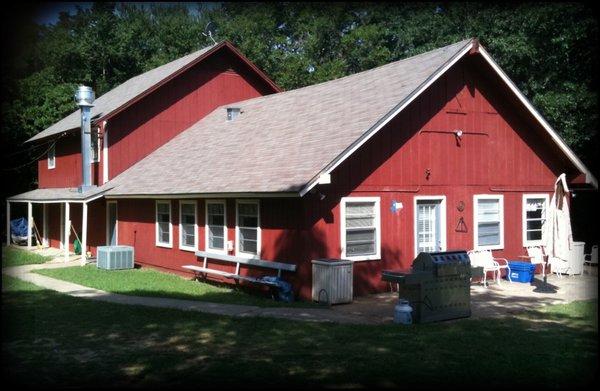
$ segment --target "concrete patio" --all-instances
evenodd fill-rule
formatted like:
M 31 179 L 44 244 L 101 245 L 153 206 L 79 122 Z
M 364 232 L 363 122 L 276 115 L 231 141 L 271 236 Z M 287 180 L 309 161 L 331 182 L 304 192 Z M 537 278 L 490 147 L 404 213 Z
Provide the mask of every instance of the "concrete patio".
M 530 284 L 526 283 L 510 282 L 503 280 L 499 286 L 493 283 L 487 288 L 475 282 L 471 287 L 471 318 L 497 318 L 511 316 L 519 312 L 538 308 L 546 305 L 563 304 L 579 300 L 598 299 L 598 272 L 597 267 L 585 266 L 583 275 L 564 276 L 560 278 L 555 275 L 548 276 L 546 286 L 543 282 L 540 275 L 536 275 L 534 281 Z M 343 313 L 364 319 L 366 323 L 382 324 L 392 322 L 394 307 L 398 299 L 398 292 L 390 292 L 354 298 L 353 304 L 332 306 L 332 311 Z

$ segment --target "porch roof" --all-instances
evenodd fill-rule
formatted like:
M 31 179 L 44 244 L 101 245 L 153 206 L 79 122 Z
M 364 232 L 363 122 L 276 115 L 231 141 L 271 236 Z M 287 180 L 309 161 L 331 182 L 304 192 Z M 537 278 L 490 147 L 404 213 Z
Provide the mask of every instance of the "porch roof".
M 7 198 L 7 201 L 12 202 L 37 202 L 42 203 L 65 202 L 87 202 L 100 197 L 107 191 L 111 189 L 113 185 L 107 184 L 106 185 L 95 187 L 85 192 L 80 193 L 77 188 L 49 188 L 37 189 L 12 196 Z

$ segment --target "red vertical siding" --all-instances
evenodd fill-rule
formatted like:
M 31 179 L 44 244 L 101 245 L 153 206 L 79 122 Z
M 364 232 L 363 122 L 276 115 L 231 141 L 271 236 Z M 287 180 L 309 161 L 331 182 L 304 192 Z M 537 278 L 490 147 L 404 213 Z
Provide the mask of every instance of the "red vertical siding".
M 109 179 L 113 178 L 192 125 L 221 105 L 273 93 L 273 87 L 255 73 L 240 59 L 224 48 L 159 88 L 147 96 L 108 120 L 106 129 L 108 136 L 108 167 Z M 56 145 L 56 168 L 48 170 L 45 156 L 38 161 L 39 188 L 60 187 L 78 187 L 81 183 L 80 139 L 78 132 L 59 139 Z M 103 175 L 104 157 L 101 149 L 99 163 L 93 163 L 92 174 L 93 184 L 103 184 Z
M 323 200 L 311 193 L 302 198 L 277 198 L 261 199 L 260 214 L 262 238 L 261 258 L 298 264 L 298 272 L 284 276 L 294 284 L 296 294 L 303 298 L 311 298 L 311 260 L 324 257 L 339 258 L 341 254 L 340 241 L 340 198 L 348 196 L 380 196 L 381 216 L 381 259 L 354 263 L 355 294 L 386 290 L 380 279 L 382 270 L 409 267 L 414 257 L 414 204 L 416 196 L 444 196 L 446 200 L 446 224 L 447 249 L 473 249 L 473 196 L 477 194 L 502 194 L 504 198 L 504 249 L 493 252 L 497 256 L 512 258 L 525 253 L 522 241 L 522 194 L 527 193 L 551 193 L 555 177 L 563 171 L 572 177 L 575 171 L 544 133 L 490 75 L 477 70 L 483 65 L 472 58 L 460 62 L 332 173 L 332 183 L 318 188 L 326 196 Z M 155 246 L 155 200 L 118 200 L 118 242 L 135 246 L 137 262 L 183 274 L 182 265 L 199 261 L 192 252 L 179 249 L 178 200 L 172 200 L 173 248 Z M 197 205 L 199 248 L 205 249 L 204 213 L 206 201 L 199 199 Z M 217 90 L 237 77 L 218 72 L 202 85 Z M 227 199 L 228 240 L 235 240 L 235 199 Z M 144 130 L 148 140 L 165 137 L 157 127 Z M 404 208 L 394 213 L 389 209 L 393 200 L 402 202 Z M 460 129 L 466 134 L 458 141 L 451 131 Z M 123 148 L 137 148 L 123 140 Z M 466 204 L 463 211 L 456 209 L 459 202 Z M 213 265 L 217 268 L 232 270 L 230 266 Z M 456 229 L 461 218 L 465 229 Z M 131 121 L 139 121 L 134 117 L 124 117 Z M 264 274 L 263 269 L 251 273 Z M 140 148 L 135 154 L 144 154 Z

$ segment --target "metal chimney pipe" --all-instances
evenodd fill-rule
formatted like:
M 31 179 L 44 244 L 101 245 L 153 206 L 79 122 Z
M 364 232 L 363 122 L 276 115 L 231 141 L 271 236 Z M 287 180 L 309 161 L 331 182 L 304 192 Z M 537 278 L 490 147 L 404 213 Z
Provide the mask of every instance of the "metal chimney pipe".
M 82 184 L 79 189 L 79 192 L 84 192 L 92 187 L 91 178 L 91 110 L 95 99 L 95 95 L 91 87 L 80 85 L 75 93 L 75 100 L 81 111 L 81 148 L 82 170 Z

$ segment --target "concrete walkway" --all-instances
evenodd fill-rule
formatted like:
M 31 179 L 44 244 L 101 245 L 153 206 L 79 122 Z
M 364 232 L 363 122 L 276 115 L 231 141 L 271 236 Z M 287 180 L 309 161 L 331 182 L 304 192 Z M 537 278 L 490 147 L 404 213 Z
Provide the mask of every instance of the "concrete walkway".
M 10 267 L 5 268 L 1 271 L 8 275 L 34 284 L 38 286 L 75 297 L 114 303 L 184 310 L 239 317 L 267 317 L 306 321 L 343 323 L 348 324 L 383 324 L 392 322 L 394 306 L 398 297 L 397 293 L 391 292 L 357 297 L 352 304 L 339 305 L 328 308 L 259 307 L 254 306 L 214 303 L 179 299 L 133 296 L 112 293 L 48 277 L 31 272 L 36 269 L 69 267 L 81 265 L 78 259 L 64 263 L 62 258 L 60 262 Z M 488 289 L 476 284 L 471 287 L 471 298 L 472 318 L 511 316 L 518 312 L 551 304 L 567 303 L 576 300 L 595 299 L 598 295 L 597 267 L 594 272 L 575 276 L 559 278 L 555 276 L 550 276 L 545 286 L 537 279 L 531 284 L 514 283 L 504 282 L 500 285 L 491 285 Z
M 259 307 L 255 306 L 214 303 L 190 300 L 125 295 L 112 293 L 45 276 L 32 272 L 37 269 L 57 268 L 79 266 L 79 260 L 65 262 L 51 262 L 43 264 L 28 265 L 2 268 L 2 273 L 32 283 L 43 288 L 53 290 L 74 297 L 82 298 L 113 303 L 175 309 L 201 312 L 220 315 L 243 317 L 270 317 L 294 320 L 359 324 L 368 323 L 361 317 L 325 308 Z

